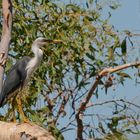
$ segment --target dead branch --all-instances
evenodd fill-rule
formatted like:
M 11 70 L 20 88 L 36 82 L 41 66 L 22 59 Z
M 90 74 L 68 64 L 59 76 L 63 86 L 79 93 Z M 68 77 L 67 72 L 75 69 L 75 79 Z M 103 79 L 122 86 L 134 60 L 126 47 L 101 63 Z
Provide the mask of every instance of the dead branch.
M 0 121 L 0 140 L 56 140 L 48 131 L 41 127 L 37 125 L 33 124 L 22 123 L 22 124 L 15 123 L 11 123 L 3 122 Z
M 81 117 L 82 113 L 85 111 L 86 107 L 89 102 L 89 101 L 94 94 L 94 92 L 97 87 L 99 83 L 102 78 L 103 77 L 110 73 L 110 74 L 113 73 L 114 73 L 121 70 L 126 69 L 130 67 L 136 67 L 140 65 L 140 61 L 137 62 L 131 63 L 130 63 L 118 66 L 114 68 L 111 67 L 107 68 L 106 68 L 100 72 L 96 78 L 96 79 L 91 88 L 87 94 L 87 95 L 83 101 L 81 103 L 79 107 L 76 115 L 77 127 L 77 138 L 78 140 L 82 140 L 83 138 L 83 123 Z

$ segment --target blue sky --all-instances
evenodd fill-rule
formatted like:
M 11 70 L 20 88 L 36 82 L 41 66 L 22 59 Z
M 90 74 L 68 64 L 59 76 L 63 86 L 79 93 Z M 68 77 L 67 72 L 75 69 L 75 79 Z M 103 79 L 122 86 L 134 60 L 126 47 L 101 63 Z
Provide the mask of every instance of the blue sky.
M 140 0 L 120 0 L 121 5 L 122 6 L 113 12 L 112 13 L 111 23 L 114 25 L 115 25 L 116 28 L 120 30 L 128 29 L 131 30 L 140 30 Z

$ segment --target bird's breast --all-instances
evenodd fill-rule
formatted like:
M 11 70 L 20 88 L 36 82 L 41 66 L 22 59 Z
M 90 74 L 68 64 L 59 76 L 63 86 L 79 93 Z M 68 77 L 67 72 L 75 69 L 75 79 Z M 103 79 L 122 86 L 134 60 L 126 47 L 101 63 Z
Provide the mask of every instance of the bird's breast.
M 34 71 L 36 70 L 39 65 L 41 61 L 41 60 L 38 59 L 38 60 L 35 58 L 31 59 L 28 63 L 26 68 L 27 74 L 27 79 L 29 79 Z

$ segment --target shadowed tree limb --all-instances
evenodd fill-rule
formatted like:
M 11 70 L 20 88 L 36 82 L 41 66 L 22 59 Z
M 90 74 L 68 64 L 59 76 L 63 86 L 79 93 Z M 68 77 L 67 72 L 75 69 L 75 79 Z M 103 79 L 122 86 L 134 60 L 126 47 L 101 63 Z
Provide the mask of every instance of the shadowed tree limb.
M 0 122 L 0 140 L 56 140 L 50 133 L 43 128 L 37 125 L 33 124 L 32 125 L 25 123 L 22 124 L 14 123 Z
M 94 94 L 94 92 L 100 82 L 101 79 L 108 74 L 114 73 L 121 70 L 126 69 L 130 67 L 136 67 L 140 65 L 140 61 L 132 63 L 129 63 L 122 65 L 112 68 L 113 67 L 106 68 L 104 69 L 100 72 L 99 73 L 96 78 L 96 79 L 91 88 L 87 94 L 85 98 L 81 103 L 76 114 L 77 128 L 77 140 L 83 140 L 83 127 L 84 129 L 83 125 L 83 122 L 81 118 L 81 116 L 85 110 L 87 105 L 89 102 L 89 101 Z
M 0 92 L 1 94 L 3 83 L 4 67 L 7 59 L 9 46 L 10 46 L 11 35 L 12 25 L 12 1 L 10 0 L 2 0 L 2 9 L 3 17 L 2 32 L 1 40 L 0 45 Z

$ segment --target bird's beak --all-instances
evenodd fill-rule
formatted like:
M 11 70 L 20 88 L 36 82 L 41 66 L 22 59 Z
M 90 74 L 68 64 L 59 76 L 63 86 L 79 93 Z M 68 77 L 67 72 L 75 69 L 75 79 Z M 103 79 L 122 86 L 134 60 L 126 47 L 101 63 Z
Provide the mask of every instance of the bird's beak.
M 62 40 L 55 40 L 43 39 L 43 41 L 45 44 L 48 43 L 53 43 L 57 44 L 58 43 L 62 43 Z

